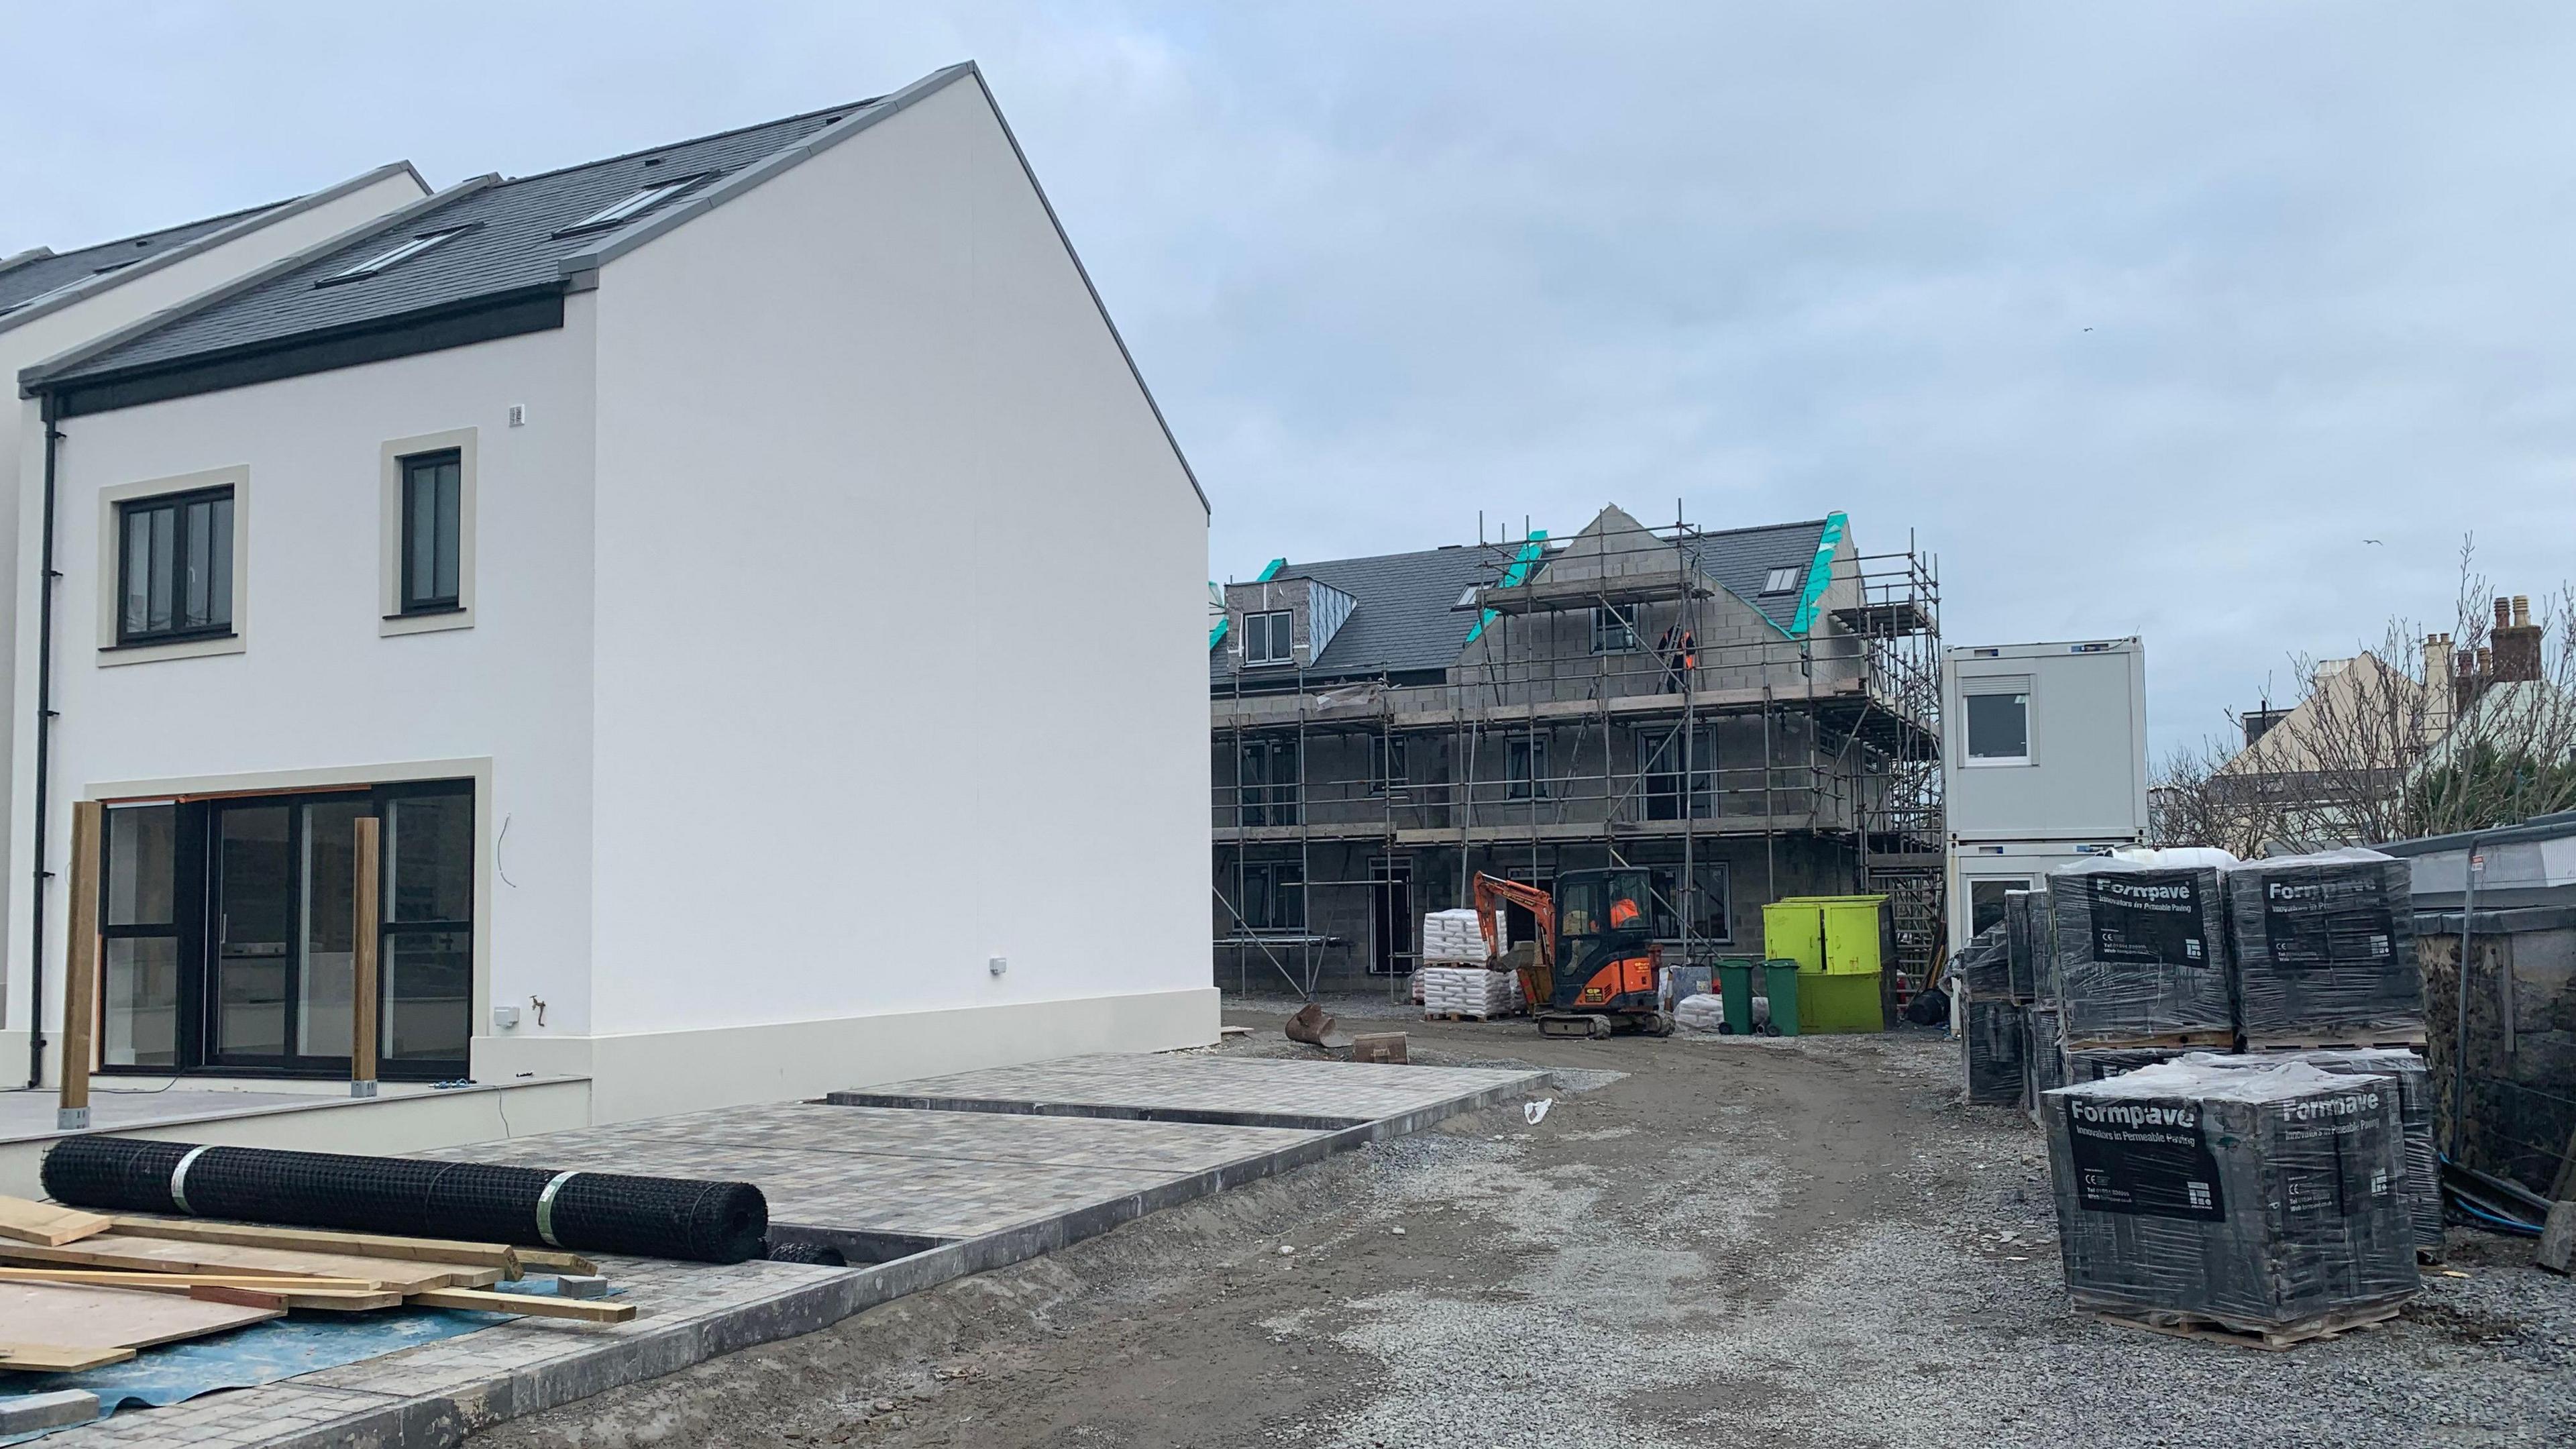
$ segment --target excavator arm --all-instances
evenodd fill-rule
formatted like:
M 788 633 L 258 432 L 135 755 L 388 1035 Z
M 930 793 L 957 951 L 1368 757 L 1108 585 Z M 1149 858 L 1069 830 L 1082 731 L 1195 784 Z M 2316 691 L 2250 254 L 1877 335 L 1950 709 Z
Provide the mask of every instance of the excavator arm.
M 1520 906 L 1531 913 L 1536 920 L 1535 941 L 1540 961 L 1552 969 L 1555 932 L 1555 907 L 1551 894 L 1536 887 L 1480 873 L 1473 880 L 1473 904 L 1490 957 L 1500 956 L 1497 906 L 1506 903 Z
M 1499 956 L 1500 931 L 1496 912 L 1503 903 L 1518 905 L 1530 912 L 1536 922 L 1530 964 L 1520 970 L 1522 989 L 1533 1010 L 1544 1011 L 1553 998 L 1556 938 L 1556 909 L 1551 893 L 1530 885 L 1479 873 L 1472 882 L 1472 898 L 1490 959 Z

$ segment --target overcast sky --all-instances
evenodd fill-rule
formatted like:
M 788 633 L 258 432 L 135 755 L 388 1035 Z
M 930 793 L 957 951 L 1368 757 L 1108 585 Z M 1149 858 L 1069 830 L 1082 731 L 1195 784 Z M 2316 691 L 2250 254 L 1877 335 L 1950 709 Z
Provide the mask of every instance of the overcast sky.
M 2539 595 L 2576 570 L 2576 7 L 2562 4 L 1797 4 L 623 5 L 580 11 L 529 3 L 380 6 L 44 5 L 0 0 L 0 251 L 66 247 L 290 195 L 399 157 L 441 186 L 487 170 L 516 175 L 886 91 L 954 59 L 979 60 L 1214 503 L 1210 575 L 1247 577 L 1274 554 L 1309 559 L 1474 539 L 1478 516 L 1571 531 L 1604 502 L 1718 528 L 1848 512 L 1866 550 L 1919 541 L 1940 556 L 1950 644 L 2143 634 L 2158 750 L 2224 728 L 2221 711 L 2286 683 L 2289 653 L 2346 654 L 2394 615 L 2446 620 L 2463 533 L 2499 584 Z

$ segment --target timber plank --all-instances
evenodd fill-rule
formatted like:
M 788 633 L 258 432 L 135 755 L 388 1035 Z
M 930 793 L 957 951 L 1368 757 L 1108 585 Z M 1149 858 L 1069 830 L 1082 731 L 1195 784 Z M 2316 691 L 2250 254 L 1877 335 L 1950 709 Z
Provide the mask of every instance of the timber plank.
M 120 1215 L 112 1219 L 113 1230 L 121 1235 L 283 1250 L 328 1252 L 360 1257 L 470 1265 L 499 1269 L 505 1278 L 521 1277 L 520 1253 L 509 1245 L 176 1218 Z
M 442 1289 L 408 1295 L 408 1302 L 422 1306 L 515 1314 L 525 1316 L 558 1318 L 595 1323 L 622 1323 L 632 1320 L 637 1312 L 634 1304 L 511 1293 L 497 1293 L 458 1289 Z
M 449 1287 L 481 1288 L 501 1280 L 501 1270 L 471 1265 L 379 1259 L 310 1251 L 294 1251 L 127 1236 L 114 1232 L 56 1248 L 0 1241 L 0 1261 L 136 1271 L 291 1277 L 349 1277 L 407 1293 Z
M 103 1215 L 17 1197 L 0 1195 L 0 1237 L 55 1247 L 108 1231 L 112 1220 Z
M 0 1369 L 28 1372 L 75 1372 L 132 1360 L 136 1351 L 128 1348 L 69 1347 L 60 1345 L 0 1342 Z

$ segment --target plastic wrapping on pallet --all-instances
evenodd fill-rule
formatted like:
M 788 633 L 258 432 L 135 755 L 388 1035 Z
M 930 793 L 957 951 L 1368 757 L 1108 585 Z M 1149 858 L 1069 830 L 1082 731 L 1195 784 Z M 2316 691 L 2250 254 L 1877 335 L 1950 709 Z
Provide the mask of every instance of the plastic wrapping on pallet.
M 2332 1075 L 2302 1061 L 2244 1070 L 2180 1058 L 2108 1079 L 2055 1089 L 2044 1100 L 2065 1278 L 2076 1306 L 2165 1324 L 2208 1320 L 2246 1333 L 2285 1330 L 2322 1319 L 2383 1309 L 2411 1296 L 2419 1287 L 2412 1229 L 2402 1189 L 2404 1158 L 2398 1090 L 2391 1077 Z
M 190 1215 L 266 1224 L 561 1248 L 730 1264 L 762 1256 L 768 1221 L 764 1195 L 752 1184 L 436 1161 L 84 1136 L 66 1139 L 49 1150 L 41 1169 L 43 1187 L 57 1201 L 94 1210 Z
M 2036 1123 L 2040 1118 L 2040 1105 L 2046 1092 L 2067 1084 L 2059 1010 L 2050 1004 L 2026 1004 L 2023 1009 L 2024 1063 L 2024 1089 L 2022 1105 Z
M 2366 849 L 2348 848 L 2323 853 L 2245 861 L 2224 872 L 2240 1023 L 2248 1038 L 2361 1038 L 2421 1031 L 2423 1020 L 2421 976 L 2414 943 L 2411 862 Z
M 2006 956 L 2007 945 L 2004 925 L 1998 924 L 1979 932 L 1952 958 L 1951 975 L 1965 985 L 1970 995 L 1990 1001 L 2012 1000 Z
M 2192 1053 L 2187 1059 L 2194 1063 L 2239 1070 L 2264 1068 L 2289 1061 L 2301 1062 L 2333 1075 L 2385 1075 L 2396 1083 L 2404 1151 L 2404 1195 L 2417 1247 L 2439 1251 L 2445 1242 L 2438 1155 L 2433 1139 L 2435 1110 L 2432 1087 L 2425 1060 L 2409 1050 L 2388 1048 L 2357 1048 L 2250 1054 Z
M 1482 964 L 1490 958 L 1477 911 L 1463 908 L 1427 912 L 1422 919 L 1421 959 L 1426 963 L 1435 962 Z M 1509 950 L 1507 913 L 1496 912 L 1495 923 L 1497 939 L 1490 956 L 1498 956 Z
M 2066 1083 L 2070 1085 L 2102 1080 L 2175 1059 L 2189 1052 L 2186 1048 L 2122 1047 L 2066 1048 L 2062 1053 L 2066 1071 Z
M 2083 861 L 2050 872 L 2047 900 L 2054 939 L 2052 966 L 2066 1041 L 2087 1044 L 2205 1033 L 2233 1034 L 2234 1023 L 2222 876 L 2214 866 L 2159 868 L 2115 857 Z
M 1459 967 L 1426 967 L 1421 971 L 1422 1002 L 1426 1015 L 1456 1014 L 1483 1017 L 1502 1016 L 1515 1010 L 1521 998 L 1517 973 L 1489 970 L 1481 966 Z
M 2021 1101 L 2024 1044 L 2021 1007 L 2010 1000 L 1982 998 L 1971 991 L 1965 999 L 1962 1043 L 1965 1068 L 1966 1101 L 1973 1104 L 2014 1105 Z
M 2046 893 L 2044 887 L 2036 890 L 2008 891 L 2005 895 L 2005 923 L 2008 990 L 2014 999 L 2028 1002 L 2041 999 L 2039 987 L 2042 976 L 2036 954 L 2041 935 L 2037 928 L 2045 909 Z
M 1676 1005 L 1673 1013 L 1677 1024 L 1690 1030 L 1717 1033 L 1726 1029 L 1722 998 L 1713 994 L 1696 994 L 1684 997 Z

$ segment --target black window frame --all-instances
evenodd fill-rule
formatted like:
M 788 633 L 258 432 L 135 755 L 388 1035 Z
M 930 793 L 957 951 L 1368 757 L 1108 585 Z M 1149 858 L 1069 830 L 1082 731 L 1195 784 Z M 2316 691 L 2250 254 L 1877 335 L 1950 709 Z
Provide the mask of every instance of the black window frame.
M 396 503 L 400 510 L 398 542 L 397 618 L 463 612 L 464 465 L 461 448 L 445 448 L 398 458 L 398 485 Z M 435 592 L 439 562 L 437 555 L 437 518 L 432 519 L 431 591 L 422 592 L 414 570 L 417 557 L 415 487 L 426 473 L 431 487 L 437 486 L 436 469 L 454 468 L 453 499 L 432 498 L 433 513 L 445 503 L 452 503 L 455 513 L 452 535 L 458 555 L 452 562 L 456 586 L 443 594 Z
M 1275 667 L 1294 664 L 1292 610 L 1248 611 L 1244 614 L 1244 662 L 1246 667 Z M 1255 639 L 1261 642 L 1261 652 L 1255 653 Z
M 1241 863 L 1242 897 L 1240 919 L 1247 932 L 1304 932 L 1307 928 L 1305 886 L 1302 863 L 1294 861 L 1250 861 Z
M 1591 653 L 1600 654 L 1635 652 L 1640 646 L 1638 604 L 1599 604 L 1593 609 Z
M 178 965 L 178 1013 L 174 1065 L 95 1065 L 98 1074 L 151 1077 L 252 1075 L 273 1078 L 347 1078 L 351 1065 L 348 1056 L 278 1056 L 222 1051 L 215 1028 L 214 959 L 220 934 L 215 918 L 221 907 L 213 837 L 223 809 L 290 806 L 290 832 L 302 831 L 300 806 L 334 799 L 365 800 L 374 819 L 388 820 L 399 800 L 429 797 L 461 797 L 469 814 L 466 919 L 399 919 L 395 850 L 387 848 L 379 863 L 379 991 L 389 993 L 395 981 L 391 963 L 399 936 L 441 933 L 462 936 L 469 974 L 465 1007 L 465 1054 L 454 1057 L 399 1057 L 379 1051 L 379 1074 L 384 1081 L 452 1081 L 468 1075 L 473 1031 L 473 960 L 483 923 L 472 916 L 482 903 L 475 885 L 486 866 L 478 827 L 482 807 L 471 778 L 455 778 L 176 800 L 171 922 L 111 925 L 113 842 L 109 831 L 101 830 L 98 881 L 102 938 L 176 937 Z M 102 991 L 94 1036 L 103 1058 L 105 997 Z M 389 1019 L 391 997 L 379 999 L 379 1025 Z M 284 1009 L 292 1021 L 296 999 L 290 994 Z M 135 806 L 165 803 L 135 800 Z M 130 802 L 110 802 L 111 811 Z
M 1373 798 L 1385 797 L 1391 789 L 1401 793 L 1409 787 L 1405 737 L 1385 734 L 1368 737 L 1368 795 Z
M 116 580 L 114 597 L 116 647 L 142 647 L 234 637 L 235 533 L 238 526 L 239 501 L 233 484 L 222 485 L 124 500 L 115 505 Z M 127 606 L 133 562 L 131 519 L 167 511 L 172 516 L 168 587 L 172 625 L 162 629 L 129 629 Z M 189 521 L 195 504 L 224 504 L 224 526 L 210 528 L 206 600 L 210 608 L 220 601 L 221 621 L 194 626 L 185 625 L 185 564 L 195 532 Z M 223 589 L 214 588 L 215 548 L 221 549 Z M 147 562 L 147 568 L 155 567 L 158 559 Z
M 1515 800 L 1549 798 L 1546 736 L 1526 736 L 1506 740 L 1506 762 L 1507 798 Z
M 1238 823 L 1243 826 L 1293 826 L 1302 822 L 1302 760 L 1298 738 L 1286 735 L 1254 735 L 1243 737 L 1237 755 Z

